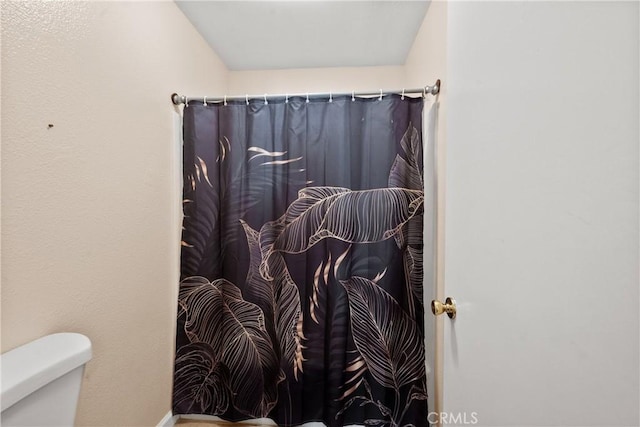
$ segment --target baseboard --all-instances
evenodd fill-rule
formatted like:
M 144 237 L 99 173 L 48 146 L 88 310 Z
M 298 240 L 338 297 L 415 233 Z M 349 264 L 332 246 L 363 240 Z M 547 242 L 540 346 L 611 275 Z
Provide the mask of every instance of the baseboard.
M 157 427 L 174 427 L 179 417 L 179 416 L 175 415 L 174 416 L 170 410 L 162 419 L 157 425 Z
M 201 421 L 218 422 L 228 423 L 229 422 L 217 416 L 206 415 L 202 414 L 184 414 L 177 417 L 181 419 Z M 258 426 L 273 427 L 277 427 L 277 424 L 273 420 L 266 418 L 262 418 L 258 419 L 250 419 L 241 421 L 237 421 L 234 425 L 241 425 L 246 424 L 251 427 Z M 320 426 L 324 426 L 323 424 Z
M 261 418 L 259 419 L 250 419 L 236 422 L 232 424 L 237 426 L 245 425 L 252 427 L 262 426 L 267 427 L 277 427 L 277 424 L 273 420 L 266 418 Z M 200 414 L 184 414 L 177 416 L 177 418 L 187 420 L 206 421 L 213 422 L 220 421 L 223 423 L 229 423 L 220 417 Z M 327 427 L 323 422 L 307 422 L 300 425 L 300 427 Z M 361 425 L 345 425 L 345 427 L 365 427 Z

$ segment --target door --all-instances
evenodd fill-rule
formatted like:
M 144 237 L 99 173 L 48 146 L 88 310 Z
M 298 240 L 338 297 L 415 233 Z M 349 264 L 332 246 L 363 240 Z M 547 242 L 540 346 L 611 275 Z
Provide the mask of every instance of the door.
M 448 7 L 447 140 L 445 230 L 445 295 L 457 298 L 457 320 L 444 319 L 443 406 L 441 416 L 444 425 L 533 426 L 637 426 L 639 394 L 638 263 L 638 2 L 450 2 Z

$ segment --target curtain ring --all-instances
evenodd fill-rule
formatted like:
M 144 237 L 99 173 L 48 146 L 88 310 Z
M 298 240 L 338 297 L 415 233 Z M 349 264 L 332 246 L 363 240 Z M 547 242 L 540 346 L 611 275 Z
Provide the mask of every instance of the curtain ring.
M 332 93 L 330 90 L 329 95 L 329 102 L 332 103 L 333 101 L 332 97 Z
M 249 105 L 249 101 L 248 94 L 246 94 L 245 97 L 246 101 L 246 105 Z
M 423 96 L 422 94 L 423 99 L 426 98 L 427 93 L 427 89 L 426 85 L 423 89 Z
M 355 101 L 355 92 L 356 91 L 352 90 L 352 102 Z
M 184 101 L 185 105 L 185 107 L 188 107 L 188 98 L 185 94 L 184 99 L 186 100 Z
M 307 103 L 311 102 L 309 100 L 309 93 L 307 93 L 306 98 L 306 103 Z
M 207 107 L 205 106 L 207 106 L 207 102 L 206 98 L 208 97 L 204 96 L 203 99 L 203 106 Z
M 288 94 L 285 94 L 285 102 L 287 105 L 289 101 L 288 100 Z
M 383 92 L 381 88 L 380 91 L 379 101 L 381 101 L 383 97 Z
M 403 87 L 402 92 L 401 100 L 404 100 L 405 98 L 405 87 L 404 89 Z
M 223 105 L 226 106 L 227 106 L 227 95 L 224 95 Z

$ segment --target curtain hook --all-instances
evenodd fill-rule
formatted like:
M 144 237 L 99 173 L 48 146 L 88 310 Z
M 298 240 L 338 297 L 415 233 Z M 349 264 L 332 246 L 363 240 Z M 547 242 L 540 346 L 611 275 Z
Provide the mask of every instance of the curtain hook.
M 249 101 L 248 94 L 245 95 L 246 105 L 249 105 Z
M 356 91 L 352 90 L 352 102 L 355 101 L 355 92 Z
M 427 87 L 426 85 L 423 89 L 423 96 L 422 94 L 423 99 L 426 98 L 427 92 Z
M 404 89 L 403 87 L 402 92 L 401 100 L 404 100 L 405 98 L 405 87 Z
M 206 108 L 207 104 L 207 99 L 206 101 L 207 97 L 205 95 L 203 98 L 203 106 L 205 106 Z
M 184 104 L 185 102 L 185 107 L 188 107 L 188 101 L 189 103 L 188 98 L 185 94 L 184 99 L 185 99 Z
M 379 101 L 381 101 L 383 97 L 383 92 L 381 88 L 380 91 Z
M 332 93 L 330 90 L 329 95 L 329 102 L 332 103 L 333 101 L 332 97 Z
M 285 94 L 285 102 L 287 105 L 289 101 L 288 100 L 288 94 Z
M 306 96 L 306 103 L 307 103 L 311 102 L 309 100 L 309 93 L 307 93 Z
M 264 104 L 266 105 L 268 104 L 267 95 L 265 92 L 264 97 Z
M 223 102 L 224 106 L 227 106 L 227 95 L 224 95 L 224 99 Z

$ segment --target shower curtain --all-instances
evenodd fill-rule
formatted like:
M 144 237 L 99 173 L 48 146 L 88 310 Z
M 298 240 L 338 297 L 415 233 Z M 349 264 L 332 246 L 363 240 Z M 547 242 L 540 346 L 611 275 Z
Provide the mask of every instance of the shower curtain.
M 422 99 L 387 95 L 382 98 L 323 97 L 238 101 L 206 105 L 192 102 L 184 108 L 183 209 L 184 213 L 173 398 L 173 414 L 207 414 L 231 421 L 269 417 L 282 427 L 315 421 L 330 425 L 428 426 L 422 291 L 424 186 L 422 134 Z

